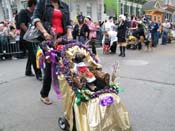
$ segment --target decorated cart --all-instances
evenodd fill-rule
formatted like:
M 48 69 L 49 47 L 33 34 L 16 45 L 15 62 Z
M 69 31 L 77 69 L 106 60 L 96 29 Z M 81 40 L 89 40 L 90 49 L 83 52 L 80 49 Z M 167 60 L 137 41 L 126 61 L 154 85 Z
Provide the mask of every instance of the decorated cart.
M 101 66 L 96 58 L 87 47 L 83 46 L 81 43 L 73 41 L 75 42 L 69 42 L 68 44 L 57 47 L 61 53 L 58 54 L 58 52 L 54 50 L 53 51 L 49 51 L 53 60 L 52 59 L 52 63 L 55 69 L 55 76 L 57 77 L 57 81 L 59 86 L 59 90 L 55 89 L 57 93 L 61 93 L 61 99 L 63 104 L 64 110 L 64 116 L 58 118 L 58 122 L 59 126 L 62 130 L 73 131 L 129 131 L 131 127 L 130 126 L 129 116 L 127 111 L 125 107 L 121 101 L 118 95 L 120 89 L 116 82 L 116 70 L 117 66 L 114 64 L 113 71 L 111 76 L 103 71 Z M 52 57 L 56 57 L 56 59 Z M 56 56 L 59 55 L 59 57 Z

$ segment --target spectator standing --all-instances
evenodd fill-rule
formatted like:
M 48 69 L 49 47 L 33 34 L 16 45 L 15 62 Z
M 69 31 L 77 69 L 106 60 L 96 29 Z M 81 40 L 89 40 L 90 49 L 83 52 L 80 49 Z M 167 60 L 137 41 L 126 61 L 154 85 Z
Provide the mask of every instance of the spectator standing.
M 35 6 L 37 2 L 36 0 L 28 0 L 28 7 L 25 9 L 21 10 L 18 16 L 18 20 L 20 25 L 20 44 L 24 46 L 23 48 L 28 50 L 28 56 L 26 66 L 25 75 L 28 76 L 34 76 L 33 72 L 32 74 L 32 69 L 31 67 L 32 65 L 35 72 L 36 78 L 41 81 L 42 80 L 42 76 L 41 71 L 40 69 L 37 69 L 36 64 L 36 56 L 37 44 L 35 43 L 28 42 L 23 39 L 23 37 L 25 33 L 26 32 L 29 25 L 30 23 L 31 25 L 31 18 L 33 14 L 33 12 L 35 8 Z
M 165 19 L 164 23 L 162 23 L 163 32 L 162 33 L 162 45 L 163 45 L 167 44 L 168 38 L 168 33 L 171 27 L 171 25 L 169 21 L 167 20 L 169 19 Z
M 156 21 L 152 21 L 149 27 L 151 32 L 152 44 L 153 47 L 155 48 L 157 46 L 159 37 L 158 34 L 159 25 L 158 24 Z
M 78 15 L 77 18 L 78 22 L 75 26 L 73 30 L 73 38 L 81 42 L 83 43 L 81 44 L 85 44 L 88 39 L 89 29 L 87 25 L 88 24 L 85 24 L 84 20 L 86 18 L 82 15 Z
M 3 59 L 9 58 L 8 57 L 5 53 L 7 52 L 6 47 L 7 47 L 9 43 L 8 38 L 8 34 L 9 30 L 8 32 L 8 27 L 7 23 L 3 22 L 0 22 L 0 49 L 1 47 L 0 52 L 1 53 L 5 54 L 2 56 L 2 60 Z
M 88 36 L 89 34 L 88 39 L 90 40 L 90 44 L 92 47 L 92 54 L 93 52 L 96 56 L 96 36 L 97 28 L 95 24 L 93 22 L 90 16 L 87 16 L 85 20 L 86 23 L 89 29 L 89 33 Z
M 14 26 L 11 25 L 9 28 L 10 28 L 9 33 L 9 42 L 15 44 L 16 42 L 16 37 L 17 33 L 16 35 L 16 30 Z
M 120 47 L 120 52 L 119 56 L 125 57 L 126 44 L 126 40 L 125 37 L 127 29 L 127 25 L 125 19 L 126 19 L 124 15 L 120 15 L 119 18 L 119 22 L 117 30 L 118 30 L 117 36 L 118 38 L 118 43 Z
M 113 16 L 110 16 L 107 22 L 105 22 L 104 26 L 104 30 L 107 31 L 113 31 L 115 26 L 114 22 L 113 21 Z

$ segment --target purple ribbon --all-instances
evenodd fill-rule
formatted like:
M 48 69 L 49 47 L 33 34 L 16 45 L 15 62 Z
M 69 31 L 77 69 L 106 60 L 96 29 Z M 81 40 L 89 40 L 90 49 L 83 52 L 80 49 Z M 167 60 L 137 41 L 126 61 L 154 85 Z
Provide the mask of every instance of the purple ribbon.
M 104 98 L 100 99 L 100 102 L 99 102 L 101 106 L 107 106 L 111 105 L 114 101 L 113 97 L 111 96 L 105 96 L 107 97 L 102 97 Z
M 43 54 L 39 57 L 39 65 L 40 69 L 44 69 L 44 60 L 45 58 Z
M 59 82 L 57 78 L 56 71 L 56 67 L 55 69 L 56 65 L 56 61 L 57 63 L 56 59 L 56 55 L 57 57 L 56 51 L 52 50 L 49 52 L 48 51 L 46 55 L 50 57 L 52 64 L 51 69 L 53 84 L 53 88 L 56 93 L 58 99 L 62 98 L 61 97 L 61 93 L 59 89 Z

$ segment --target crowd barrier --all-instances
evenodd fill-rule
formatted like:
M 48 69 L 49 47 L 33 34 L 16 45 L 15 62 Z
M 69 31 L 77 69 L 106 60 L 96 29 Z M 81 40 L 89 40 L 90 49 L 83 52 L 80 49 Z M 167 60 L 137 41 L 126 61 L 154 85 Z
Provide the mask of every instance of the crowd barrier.
M 0 60 L 10 58 L 12 58 L 12 56 L 17 57 L 18 55 L 19 57 L 22 52 L 20 49 L 20 46 L 19 41 L 14 42 L 10 42 L 10 37 L 8 36 L 0 36 Z M 102 46 L 101 39 L 102 41 L 102 35 L 100 31 L 98 29 L 97 33 L 96 42 L 95 42 L 97 47 Z
M 10 42 L 10 40 L 8 36 L 0 36 L 0 57 L 1 59 L 5 59 L 13 56 L 16 56 L 21 53 L 19 43 L 19 41 L 14 42 Z

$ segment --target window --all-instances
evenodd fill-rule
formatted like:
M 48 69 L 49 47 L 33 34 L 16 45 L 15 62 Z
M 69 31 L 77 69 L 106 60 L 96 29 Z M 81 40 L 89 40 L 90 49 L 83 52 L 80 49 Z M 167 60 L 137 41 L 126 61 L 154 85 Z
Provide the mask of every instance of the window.
M 158 21 L 158 22 L 162 22 L 160 20 L 160 16 L 157 17 Z
M 92 18 L 92 4 L 91 3 L 87 3 L 87 16 L 91 16 Z
M 121 2 L 120 8 L 121 6 L 121 11 L 120 9 L 122 15 L 123 13 L 123 4 Z
M 129 9 L 128 5 L 125 4 L 124 7 L 124 12 L 128 14 L 128 10 L 129 12 L 128 7 Z
M 156 16 L 154 16 L 154 21 L 156 21 Z
M 133 6 L 130 6 L 130 14 L 133 15 L 134 15 L 133 10 Z
M 100 20 L 102 19 L 102 5 L 100 3 L 99 6 L 97 13 L 97 17 L 99 21 Z
M 76 6 L 76 13 L 79 14 L 80 12 L 80 5 L 78 3 Z

